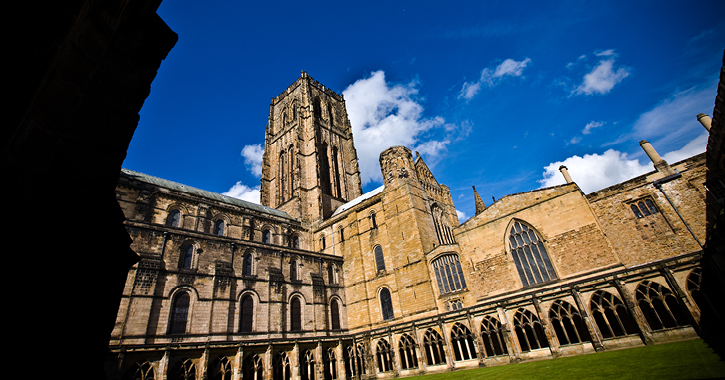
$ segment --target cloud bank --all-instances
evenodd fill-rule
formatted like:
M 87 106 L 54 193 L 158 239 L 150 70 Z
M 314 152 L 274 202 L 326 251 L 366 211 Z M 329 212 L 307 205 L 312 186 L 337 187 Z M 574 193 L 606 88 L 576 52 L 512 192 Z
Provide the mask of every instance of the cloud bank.
M 379 154 L 386 148 L 396 145 L 403 145 L 418 151 L 428 159 L 434 160 L 444 152 L 451 139 L 436 140 L 425 136 L 434 129 L 441 127 L 447 131 L 449 136 L 465 134 L 471 127 L 465 123 L 461 126 L 446 123 L 442 116 L 424 117 L 424 108 L 416 97 L 418 93 L 417 80 L 404 84 L 392 84 L 386 83 L 384 71 L 375 71 L 368 77 L 360 79 L 346 88 L 343 92 L 356 146 L 363 185 L 373 182 L 382 182 L 382 176 L 379 167 Z
M 250 202 L 258 204 L 260 203 L 260 187 L 258 186 L 251 188 L 241 183 L 239 180 L 235 185 L 226 192 L 222 193 L 224 195 L 236 198 Z
M 480 79 L 476 82 L 466 82 L 464 83 L 460 92 L 458 98 L 463 98 L 469 100 L 475 96 L 480 90 L 482 86 L 493 87 L 499 83 L 507 76 L 517 77 L 522 76 L 524 68 L 532 61 L 529 57 L 521 61 L 516 61 L 512 59 L 507 59 L 504 61 L 494 69 L 488 68 L 484 68 L 481 73 Z

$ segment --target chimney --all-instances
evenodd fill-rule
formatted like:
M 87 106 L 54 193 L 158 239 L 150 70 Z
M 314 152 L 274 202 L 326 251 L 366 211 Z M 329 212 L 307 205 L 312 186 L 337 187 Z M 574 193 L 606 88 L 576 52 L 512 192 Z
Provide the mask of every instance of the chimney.
M 645 140 L 640 141 L 640 145 L 652 162 L 657 170 L 665 176 L 673 175 L 675 173 L 666 161 L 662 159 L 650 143 Z
M 471 186 L 473 187 L 475 204 L 475 214 L 477 215 L 482 212 L 486 209 L 486 205 L 485 204 L 478 193 L 475 188 L 475 186 Z
M 560 172 L 561 172 L 565 179 L 567 184 L 573 183 L 574 182 L 570 176 L 568 172 L 567 167 L 563 165 L 562 164 L 559 168 Z
M 707 115 L 703 113 L 701 113 L 697 115 L 697 119 L 708 132 L 710 131 L 711 127 L 711 118 Z

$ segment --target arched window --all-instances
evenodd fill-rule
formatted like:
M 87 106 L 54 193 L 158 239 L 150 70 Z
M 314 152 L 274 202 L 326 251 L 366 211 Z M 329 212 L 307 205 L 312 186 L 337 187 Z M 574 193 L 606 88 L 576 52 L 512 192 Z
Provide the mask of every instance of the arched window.
M 265 244 L 271 244 L 271 240 L 272 236 L 270 229 L 264 229 L 262 232 L 262 242 Z
M 718 313 L 714 303 L 711 300 L 704 292 L 701 292 L 702 276 L 702 267 L 695 267 L 690 273 L 687 278 L 687 290 L 690 295 L 700 310 L 701 316 L 710 316 L 713 320 L 717 320 L 721 319 L 720 314 L 722 313 Z
M 652 330 L 657 330 L 687 325 L 688 321 L 683 311 L 680 307 L 675 297 L 669 289 L 656 283 L 648 281 L 643 281 L 636 289 L 636 296 L 639 306 Z
M 230 360 L 225 356 L 219 356 L 213 361 L 211 367 L 210 365 L 209 371 L 212 380 L 232 380 L 232 364 Z
M 380 339 L 377 344 L 376 350 L 376 354 L 378 365 L 378 371 L 383 372 L 392 371 L 392 361 L 393 353 L 386 339 Z
M 358 342 L 357 346 L 347 346 L 345 353 L 346 355 L 345 362 L 345 366 L 347 378 L 351 378 L 355 376 L 360 376 L 366 374 L 365 363 L 365 350 L 363 344 Z
M 387 320 L 395 318 L 394 317 L 392 302 L 390 291 L 386 288 L 382 288 L 379 294 L 383 319 L 383 320 Z
M 278 192 L 279 194 L 280 204 L 285 202 L 287 199 L 286 189 L 287 189 L 287 174 L 286 151 L 282 150 L 279 156 L 279 187 Z
M 244 255 L 244 263 L 243 273 L 245 276 L 249 276 L 253 275 L 253 255 L 252 253 L 248 253 Z
M 636 334 L 638 330 L 627 309 L 620 299 L 609 292 L 598 290 L 593 293 L 590 304 L 593 318 L 604 338 L 609 338 L 631 334 Z
M 292 246 L 292 248 L 299 249 L 300 247 L 299 242 L 299 238 L 297 235 L 293 235 L 291 240 Z
M 495 317 L 487 316 L 483 318 L 481 325 L 481 333 L 486 357 L 490 357 L 508 354 L 506 345 L 502 333 L 503 329 L 501 324 Z
M 215 221 L 214 230 L 214 234 L 220 236 L 224 236 L 225 228 L 225 221 L 221 219 L 219 219 Z
M 439 288 L 440 294 L 443 294 L 462 290 L 467 288 L 460 261 L 457 255 L 453 254 L 449 254 L 438 258 L 433 261 L 432 266 L 434 270 Z
M 172 304 L 170 327 L 169 332 L 172 334 L 185 334 L 189 309 L 190 301 L 189 293 L 182 291 L 176 295 Z
M 332 170 L 332 180 L 333 178 L 332 184 L 334 187 L 334 196 L 341 198 L 342 196 L 342 191 L 341 186 L 339 166 L 338 155 L 338 148 L 334 145 L 331 150 L 331 164 L 330 166 Z
M 336 356 L 334 347 L 328 348 L 324 357 L 324 376 L 325 380 L 333 380 L 337 379 L 337 363 Z
M 332 195 L 330 177 L 330 164 L 328 152 L 328 145 L 325 141 L 318 147 L 319 155 L 319 162 L 320 184 L 322 193 Z
M 542 240 L 534 229 L 518 221 L 514 221 L 509 232 L 509 248 L 521 280 L 524 287 L 527 286 L 549 281 L 557 278 L 556 274 L 550 261 Z
M 549 317 L 557 337 L 561 345 L 574 344 L 591 340 L 586 326 L 579 312 L 574 306 L 567 302 L 558 300 L 553 303 L 549 313 Z
M 434 225 L 439 244 L 454 244 L 455 240 L 451 229 L 448 223 L 446 216 L 443 211 L 442 208 L 437 205 L 432 205 L 431 212 L 433 217 Z
M 181 216 L 181 212 L 177 209 L 172 209 L 169 213 L 167 217 L 166 224 L 168 227 L 172 227 L 176 228 L 180 227 Z
M 339 305 L 338 301 L 336 299 L 332 299 L 330 303 L 331 311 L 331 328 L 334 330 L 339 330 L 340 328 L 340 324 Z
M 371 227 L 372 229 L 376 229 L 378 227 L 377 224 L 376 218 L 376 214 L 374 211 L 370 213 Z
M 443 347 L 444 342 L 442 337 L 436 330 L 429 328 L 424 335 L 424 348 L 427 358 L 427 365 L 435 365 L 445 363 L 445 355 Z
M 416 346 L 414 341 L 409 334 L 403 334 L 399 341 L 399 352 L 401 363 L 402 369 L 407 369 L 414 368 L 418 367 L 418 361 L 416 352 L 415 348 Z
M 193 362 L 190 358 L 181 358 L 176 360 L 169 370 L 168 379 L 179 380 L 195 380 L 196 370 L 195 366 Z
M 385 270 L 385 264 L 383 252 L 382 248 L 379 244 L 374 247 L 374 253 L 376 264 L 377 271 L 380 272 Z
M 242 366 L 243 380 L 264 380 L 264 366 L 261 358 L 258 354 L 254 353 L 247 356 L 244 361 Z
M 327 249 L 326 248 L 326 239 L 324 235 L 322 235 L 320 239 L 321 250 Z
M 247 294 L 242 297 L 241 302 L 240 324 L 239 331 L 242 332 L 253 332 L 254 303 L 254 299 L 251 295 Z
M 139 362 L 135 363 L 125 372 L 124 379 L 145 380 L 155 380 L 155 374 L 153 365 L 147 361 L 144 362 Z
M 514 316 L 514 330 L 520 344 L 523 353 L 536 349 L 547 347 L 549 347 L 549 344 L 544 333 L 543 328 L 538 318 L 531 311 L 524 309 L 519 309 Z
M 295 258 L 290 261 L 290 280 L 293 281 L 297 281 L 299 280 L 298 273 L 298 262 Z
M 273 363 L 273 370 L 274 380 L 291 380 L 291 369 L 289 359 L 285 352 L 278 352 L 275 357 Z
M 302 331 L 301 314 L 301 303 L 299 297 L 294 297 L 291 299 L 290 312 L 290 331 Z
M 300 372 L 300 376 L 301 380 L 314 380 L 315 370 L 315 362 L 313 353 L 309 350 L 305 350 L 300 353 L 299 364 Z
M 182 254 L 180 258 L 179 268 L 184 269 L 191 269 L 193 264 L 195 248 L 193 244 L 185 244 L 182 249 Z
M 452 326 L 451 333 L 451 344 L 453 345 L 453 349 L 456 361 L 467 360 L 472 359 L 476 357 L 476 352 L 474 346 L 473 336 L 470 330 L 464 325 L 460 323 L 456 323 Z

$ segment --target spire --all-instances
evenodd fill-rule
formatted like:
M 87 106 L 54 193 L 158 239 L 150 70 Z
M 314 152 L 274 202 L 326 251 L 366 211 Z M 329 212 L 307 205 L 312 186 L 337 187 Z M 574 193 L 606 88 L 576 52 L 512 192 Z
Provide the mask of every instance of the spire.
M 475 203 L 475 213 L 476 215 L 482 212 L 486 209 L 486 205 L 485 204 L 478 193 L 475 188 L 475 186 L 472 186 L 473 188 Z

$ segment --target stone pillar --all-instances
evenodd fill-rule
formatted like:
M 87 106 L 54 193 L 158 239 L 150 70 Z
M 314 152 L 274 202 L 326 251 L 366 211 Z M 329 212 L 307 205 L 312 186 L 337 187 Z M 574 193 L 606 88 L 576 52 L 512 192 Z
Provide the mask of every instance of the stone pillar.
M 446 352 L 446 362 L 448 370 L 452 370 L 455 366 L 455 356 L 453 351 L 453 347 L 451 342 L 450 335 L 446 331 L 440 318 L 438 321 L 438 325 L 440 329 L 446 346 L 444 351 Z
M 334 365 L 336 366 L 337 372 L 337 380 L 347 380 L 347 374 L 345 368 L 345 358 L 344 354 L 345 354 L 344 346 L 341 340 L 338 340 L 335 349 L 335 361 Z
M 208 366 L 209 360 L 209 349 L 210 348 L 206 347 L 203 352 L 199 362 L 199 364 L 197 368 L 197 373 L 200 379 L 206 379 L 207 377 Z
M 670 268 L 661 265 L 659 269 L 671 289 L 677 296 L 677 300 L 680 307 L 686 315 L 689 322 L 698 335 L 700 335 L 700 328 L 694 315 L 696 313 L 699 317 L 699 312 L 696 312 L 697 308 L 690 303 L 689 299 L 674 277 Z
M 402 363 L 399 351 L 397 348 L 396 342 L 392 333 L 390 329 L 388 329 L 388 334 L 390 346 L 392 351 L 393 351 L 392 355 L 393 361 L 393 368 L 396 374 L 396 377 L 400 376 L 400 372 L 402 371 Z
M 697 119 L 708 132 L 710 132 L 712 119 L 707 115 L 703 113 L 701 113 L 697 115 Z
M 640 331 L 640 336 L 645 345 L 650 345 L 654 344 L 652 337 L 652 331 L 640 309 L 636 306 L 636 302 L 634 298 L 624 287 L 619 279 L 615 275 L 613 282 L 619 294 L 630 314 L 634 319 L 637 324 Z
M 418 367 L 421 373 L 425 373 L 427 368 L 427 354 L 423 348 L 423 344 L 416 325 L 414 323 L 412 327 L 412 332 L 414 340 L 416 353 L 418 360 Z
M 265 380 L 273 380 L 273 359 L 272 355 L 273 351 L 273 347 L 271 343 L 269 343 L 267 349 L 263 355 L 263 361 L 265 370 L 264 373 Z M 250 379 L 245 379 L 248 380 Z
M 301 379 L 300 368 L 301 364 L 299 358 L 300 353 L 299 344 L 296 340 L 289 358 L 290 363 L 291 379 L 299 380 Z
M 568 172 L 568 170 L 566 166 L 562 165 L 559 168 L 560 171 L 564 177 L 567 184 L 573 183 L 574 182 Z
M 484 367 L 485 365 L 484 359 L 485 359 L 484 351 L 484 347 L 482 338 L 476 325 L 473 316 L 467 311 L 467 319 L 469 323 L 469 326 L 473 335 L 475 339 L 477 353 L 476 351 L 477 358 L 479 362 L 479 367 Z
M 164 354 L 159 363 L 158 371 L 158 375 L 160 380 L 166 380 L 168 375 L 168 369 L 170 357 L 170 347 L 167 346 L 164 351 Z
M 244 358 L 243 346 L 239 344 L 234 360 L 232 372 L 232 380 L 241 380 L 243 376 L 242 373 L 243 360 Z M 249 380 L 248 378 L 244 380 Z
M 645 140 L 641 140 L 640 145 L 652 162 L 655 168 L 661 173 L 665 176 L 669 176 L 675 174 L 674 170 L 672 169 L 666 161 L 662 159 L 656 151 L 649 142 Z
M 554 332 L 554 330 L 548 317 L 548 315 L 544 314 L 538 300 L 535 296 L 532 296 L 532 302 L 534 306 L 540 321 L 541 321 L 543 330 L 546 337 L 549 343 L 549 348 L 554 358 L 560 356 L 560 344 Z
M 587 327 L 589 333 L 592 338 L 592 342 L 595 350 L 598 351 L 604 350 L 603 339 L 601 333 L 595 323 L 589 311 L 585 306 L 581 299 L 581 296 L 576 286 L 572 286 L 570 290 L 572 295 L 579 310 L 582 316 Z
M 323 349 L 322 344 L 320 340 L 318 340 L 317 345 L 315 349 L 315 379 L 324 379 L 325 363 L 324 357 L 325 353 Z
M 504 343 L 506 344 L 508 353 L 509 353 L 510 362 L 513 363 L 521 361 L 521 349 L 517 339 L 514 339 L 514 335 L 513 329 L 507 317 L 505 307 L 502 305 L 497 307 L 497 312 L 503 329 L 503 333 Z

